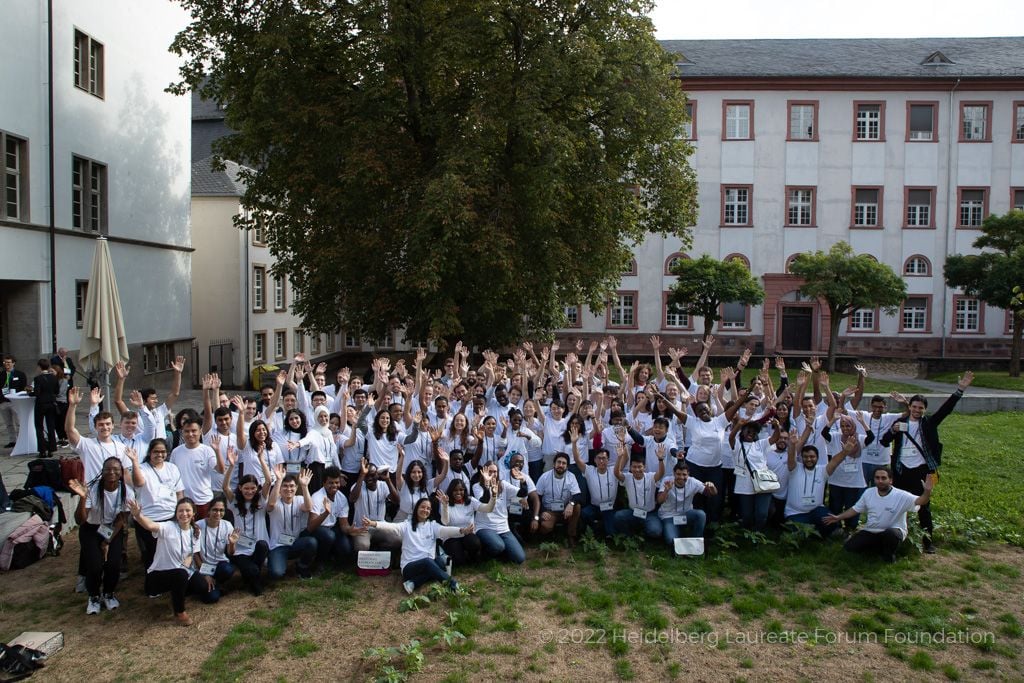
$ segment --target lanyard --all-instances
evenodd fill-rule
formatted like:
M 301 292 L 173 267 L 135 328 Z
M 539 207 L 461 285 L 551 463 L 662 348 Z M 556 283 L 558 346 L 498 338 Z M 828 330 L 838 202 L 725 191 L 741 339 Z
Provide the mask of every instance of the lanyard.
M 293 500 L 288 506 L 286 511 L 285 506 L 286 505 L 282 500 L 282 512 L 286 514 L 282 524 L 285 533 L 291 535 L 295 525 L 294 510 L 295 501 Z
M 561 488 L 559 492 L 558 499 L 560 502 L 564 502 L 564 494 L 567 483 L 565 474 L 561 479 L 562 483 Z M 549 482 L 551 497 L 554 498 L 555 496 L 554 485 L 556 477 L 553 474 L 551 481 Z
M 804 475 L 803 496 L 807 497 L 814 492 L 814 487 L 816 480 L 817 468 L 810 470 L 811 474 L 809 481 L 811 485 L 810 488 L 810 494 L 808 491 L 808 485 L 807 487 L 808 480 L 807 473 L 808 471 L 806 467 L 804 469 Z
M 151 463 L 147 463 L 149 467 L 156 477 L 157 478 L 160 485 L 163 485 L 164 483 L 157 470 Z
M 678 495 L 680 488 L 676 486 L 673 487 L 672 495 L 674 503 L 674 508 L 677 513 L 682 512 L 686 499 L 686 487 L 685 484 L 682 488 L 683 498 L 681 502 Z
M 379 489 L 372 491 L 374 495 L 374 500 L 371 507 L 369 499 L 371 490 L 363 484 L 363 485 L 366 490 L 368 516 L 370 516 L 373 520 L 378 513 L 380 502 L 380 493 Z M 380 486 L 379 481 L 377 486 Z
M 600 481 L 604 484 L 605 492 L 604 497 L 605 501 L 610 500 L 611 498 L 611 484 L 610 480 L 611 474 L 607 470 L 603 476 L 600 472 L 597 472 L 597 475 Z
M 644 485 L 643 492 L 643 498 L 642 509 L 646 510 L 647 486 L 646 479 L 646 475 L 644 475 L 643 480 Z M 632 483 L 634 490 L 634 501 L 635 503 L 639 496 L 639 491 L 637 488 L 637 480 L 634 476 L 632 479 Z
M 206 534 L 204 534 L 203 543 L 203 551 L 204 559 L 210 560 L 219 553 L 221 524 L 218 524 L 214 532 L 214 543 L 211 551 L 208 542 L 209 534 L 211 527 L 207 525 L 205 528 Z
M 255 539 L 256 523 L 256 514 L 240 515 L 242 524 L 242 529 L 243 533 L 246 537 Z M 246 521 L 248 517 L 252 519 L 252 531 L 250 535 Z M 239 510 L 244 509 L 245 501 L 243 500 L 241 506 L 237 506 Z
M 184 540 L 186 533 L 183 533 L 181 527 L 176 525 L 179 537 L 180 561 L 183 567 L 187 568 L 191 566 L 191 562 L 186 562 L 186 558 L 191 557 L 191 551 L 187 556 L 185 550 L 185 542 Z M 194 550 L 194 545 L 190 540 L 189 550 Z M 191 533 L 191 529 L 187 532 L 187 533 Z

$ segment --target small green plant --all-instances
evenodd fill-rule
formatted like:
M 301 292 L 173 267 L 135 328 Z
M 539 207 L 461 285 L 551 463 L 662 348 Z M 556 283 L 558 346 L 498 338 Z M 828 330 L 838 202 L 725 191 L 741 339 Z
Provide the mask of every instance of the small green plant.
M 813 539 L 820 539 L 820 535 L 817 530 L 813 525 L 799 522 L 788 521 L 783 525 L 784 533 L 780 538 L 780 542 L 796 550 L 804 546 L 807 541 Z
M 374 680 L 384 683 L 395 683 L 407 680 L 409 674 L 421 672 L 425 663 L 425 655 L 422 650 L 422 643 L 415 638 L 398 647 L 385 647 L 369 648 L 364 651 L 364 657 L 379 660 L 378 669 L 378 677 Z
M 559 544 L 551 542 L 544 542 L 539 545 L 538 550 L 544 554 L 544 559 L 547 560 L 561 552 L 561 547 Z
M 425 595 L 417 595 L 400 601 L 398 611 L 402 613 L 410 611 L 417 611 L 431 603 L 431 599 Z
M 909 662 L 910 668 L 923 671 L 931 671 L 935 669 L 935 663 L 930 654 L 923 650 L 918 650 L 910 657 Z
M 608 546 L 601 540 L 596 537 L 591 529 L 587 528 L 580 540 L 579 547 L 583 554 L 594 557 L 598 564 L 603 564 L 607 558 L 608 552 Z

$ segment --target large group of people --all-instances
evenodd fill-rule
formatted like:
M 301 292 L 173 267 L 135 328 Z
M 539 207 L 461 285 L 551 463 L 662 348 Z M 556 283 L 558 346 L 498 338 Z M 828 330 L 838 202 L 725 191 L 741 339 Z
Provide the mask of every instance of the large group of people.
M 352 564 L 358 551 L 374 549 L 396 553 L 407 592 L 435 580 L 457 589 L 453 568 L 490 558 L 512 563 L 525 562 L 524 541 L 562 535 L 571 548 L 588 529 L 597 539 L 644 535 L 675 548 L 678 539 L 702 538 L 732 518 L 755 532 L 790 522 L 813 525 L 822 536 L 844 536 L 848 551 L 874 550 L 891 562 L 907 534 L 906 513 L 918 510 L 926 551 L 934 552 L 929 499 L 942 451 L 936 428 L 973 380 L 968 370 L 942 408 L 927 416 L 924 397 L 890 394 L 899 410 L 886 413 L 887 398 L 874 395 L 861 410 L 866 371 L 859 366 L 856 385 L 835 390 L 816 357 L 801 366 L 792 382 L 782 358 L 774 358 L 779 387 L 774 386 L 769 358 L 751 374 L 749 349 L 716 376 L 708 361 L 715 340 L 704 339 L 692 375 L 683 370 L 686 349 L 668 348 L 666 365 L 659 337 L 651 337 L 654 364 L 622 365 L 615 337 L 562 352 L 557 342 L 539 349 L 525 342 L 503 361 L 489 350 L 475 368 L 461 342 L 438 370 L 425 369 L 426 351 L 419 349 L 410 365 L 377 357 L 365 379 L 342 367 L 330 383 L 323 363 L 314 367 L 300 355 L 255 397 L 228 396 L 216 375 L 203 376 L 203 411 L 184 409 L 170 416 L 177 390 L 162 404 L 153 389 L 131 392 L 129 405 L 123 401 L 126 366 L 115 367 L 119 433 L 98 389 L 89 393 L 91 436 L 82 436 L 75 427 L 76 408 L 86 393 L 70 388 L 65 432 L 84 463 L 85 481 L 72 483 L 79 496 L 80 587 L 88 596 L 87 614 L 117 608 L 116 590 L 130 519 L 134 525 L 150 595 L 169 593 L 177 620 L 187 625 L 186 595 L 215 603 L 234 580 L 256 595 L 290 571 L 306 579 L 320 566 Z M 173 368 L 179 376 L 185 359 L 178 358 Z

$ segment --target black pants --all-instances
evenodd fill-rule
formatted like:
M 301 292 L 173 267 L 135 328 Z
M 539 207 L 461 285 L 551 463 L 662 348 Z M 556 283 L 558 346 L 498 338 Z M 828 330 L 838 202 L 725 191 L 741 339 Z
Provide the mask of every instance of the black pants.
M 923 483 L 928 474 L 928 468 L 926 464 L 913 468 L 904 467 L 896 474 L 894 483 L 895 487 L 902 489 L 917 496 L 923 494 L 924 490 Z M 929 503 L 920 507 L 918 515 L 920 525 L 930 541 L 933 531 L 933 522 Z
M 68 410 L 68 402 L 57 402 L 57 410 L 56 431 L 58 440 L 63 441 L 67 441 L 67 436 L 65 428 L 65 422 Z
M 233 555 L 229 557 L 230 562 L 235 566 L 251 591 L 255 593 L 262 591 L 261 572 L 269 553 L 269 546 L 267 542 L 261 540 L 256 543 L 252 555 Z
M 110 538 L 105 559 L 102 548 L 103 539 L 98 532 L 98 526 L 86 523 L 79 527 L 82 566 L 86 580 L 87 594 L 92 597 L 113 593 L 119 581 L 124 534 L 116 533 Z
M 452 560 L 454 566 L 465 566 L 476 562 L 479 560 L 481 549 L 481 544 L 475 533 L 471 533 L 464 536 L 446 539 L 442 544 L 444 551 Z
M 323 485 L 323 474 L 326 467 L 323 463 L 316 462 L 308 464 L 308 468 L 312 471 L 312 478 L 309 485 L 309 490 L 311 494 L 317 492 Z
M 207 586 L 204 577 L 197 571 L 190 578 L 186 569 L 179 568 L 171 570 L 162 570 L 147 572 L 145 580 L 145 590 L 148 595 L 155 595 L 168 592 L 171 594 L 172 606 L 176 615 L 185 612 L 185 595 L 190 592 L 201 594 L 207 592 Z
M 902 534 L 894 529 L 888 529 L 879 533 L 874 533 L 862 530 L 856 533 L 848 539 L 844 545 L 844 549 L 849 552 L 862 553 L 875 552 L 880 553 L 883 557 L 892 558 L 903 539 Z
M 37 449 L 40 454 L 50 454 L 57 450 L 56 439 L 57 409 L 57 404 L 54 403 L 46 405 L 35 405 L 34 418 L 37 442 Z

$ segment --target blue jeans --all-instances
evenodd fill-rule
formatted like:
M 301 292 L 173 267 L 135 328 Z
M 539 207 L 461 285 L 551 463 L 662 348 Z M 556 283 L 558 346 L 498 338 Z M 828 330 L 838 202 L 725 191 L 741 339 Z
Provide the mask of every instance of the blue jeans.
M 616 533 L 624 535 L 627 534 L 637 534 L 642 530 L 647 537 L 654 538 L 661 536 L 662 532 L 662 524 L 655 511 L 648 512 L 645 520 L 634 516 L 632 509 L 617 510 L 614 515 L 614 521 Z
M 528 474 L 535 484 L 544 470 L 544 459 L 540 459 L 535 461 L 530 461 L 528 464 Z
M 448 583 L 451 588 L 453 581 L 439 558 L 430 559 L 426 558 L 408 563 L 402 570 L 402 579 L 413 582 L 415 589 L 426 583 L 435 581 Z
M 734 498 L 737 502 L 742 522 L 746 528 L 761 531 L 766 527 L 769 507 L 771 502 L 772 494 L 768 493 L 746 494 L 736 494 Z
M 830 532 L 830 527 L 823 523 L 824 517 L 828 515 L 829 511 L 823 506 L 819 506 L 808 512 L 787 516 L 787 521 L 814 525 L 820 535 L 825 538 Z
M 686 463 L 689 469 L 689 475 L 702 482 L 714 484 L 718 492 L 716 496 L 704 496 L 702 492 L 694 496 L 694 505 L 699 509 L 703 509 L 706 513 L 708 522 L 716 523 L 720 520 L 724 497 L 722 468 L 717 466 L 707 467 L 695 464 L 687 460 Z
M 599 536 L 602 531 L 605 536 L 613 536 L 615 533 L 615 510 L 609 510 L 603 511 L 596 505 L 592 505 L 588 504 L 582 508 L 581 515 L 583 528 L 593 528 L 597 530 Z
M 311 536 L 302 536 L 295 540 L 291 546 L 280 546 L 271 550 L 268 557 L 268 576 L 273 580 L 282 578 L 286 574 L 288 560 L 298 559 L 297 568 L 300 574 L 308 573 L 315 559 L 317 552 L 317 540 Z
M 568 471 L 574 476 L 578 483 L 582 496 L 581 500 L 585 503 L 589 502 L 589 487 L 585 478 L 577 465 L 574 462 L 568 466 Z M 586 461 L 586 457 L 584 454 L 584 458 Z
M 704 529 L 706 522 L 706 515 L 704 511 L 693 509 L 685 512 L 686 524 L 681 526 L 674 524 L 672 518 L 661 519 L 663 537 L 670 548 L 674 546 L 674 540 L 677 538 L 699 538 L 703 537 Z
M 322 562 L 332 559 L 339 563 L 351 557 L 353 553 L 350 537 L 337 527 L 326 527 L 322 525 L 311 533 L 317 542 L 317 561 Z
M 216 569 L 213 575 L 214 583 L 213 589 L 205 592 L 201 591 L 198 594 L 202 602 L 206 604 L 214 604 L 222 597 L 224 584 L 233 577 L 236 571 L 235 567 L 228 561 L 221 561 L 216 564 Z
M 829 510 L 833 515 L 837 515 L 853 506 L 859 499 L 865 490 L 861 488 L 852 488 L 829 485 Z M 852 530 L 856 529 L 859 521 L 859 515 L 847 520 L 844 520 L 843 524 L 847 529 Z
M 503 556 L 507 561 L 517 564 L 523 564 L 526 558 L 524 549 L 511 531 L 500 534 L 491 530 L 481 529 L 475 532 L 486 555 L 495 558 Z

